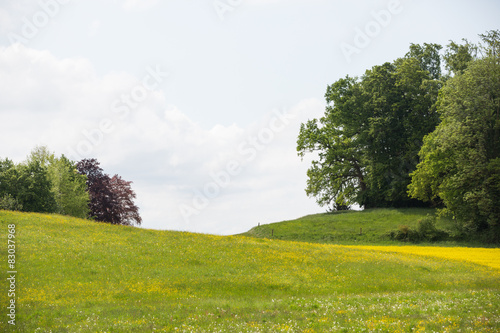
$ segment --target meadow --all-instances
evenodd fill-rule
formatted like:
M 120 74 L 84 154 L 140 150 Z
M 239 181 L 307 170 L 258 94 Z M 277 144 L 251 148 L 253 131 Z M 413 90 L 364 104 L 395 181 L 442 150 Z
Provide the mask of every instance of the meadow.
M 404 208 L 400 209 L 386 208 L 384 209 L 369 209 L 361 211 L 343 211 L 311 215 L 288 221 L 260 225 L 253 228 L 242 235 L 259 238 L 267 238 L 329 244 L 362 245 L 400 245 L 401 243 L 390 238 L 390 233 L 397 231 L 402 225 L 414 230 L 418 230 L 418 222 L 429 216 L 435 216 L 436 210 L 427 208 Z M 441 246 L 485 246 L 482 242 L 470 240 L 462 240 L 457 237 L 451 238 L 437 243 Z M 436 219 L 436 227 L 452 236 L 457 233 L 450 218 L 441 217 Z M 437 245 L 434 241 L 431 245 Z
M 180 232 L 148 230 L 131 227 L 117 226 L 62 216 L 0 211 L 1 244 L 2 274 L 7 271 L 7 230 L 9 224 L 16 224 L 18 288 L 16 326 L 9 325 L 5 315 L 1 315 L 1 331 L 24 332 L 496 332 L 500 330 L 500 249 L 450 248 L 434 253 L 426 247 L 409 246 L 406 253 L 399 253 L 396 247 L 380 248 L 311 243 L 240 236 L 218 236 Z M 4 282 L 0 296 L 1 308 L 6 309 L 8 285 Z

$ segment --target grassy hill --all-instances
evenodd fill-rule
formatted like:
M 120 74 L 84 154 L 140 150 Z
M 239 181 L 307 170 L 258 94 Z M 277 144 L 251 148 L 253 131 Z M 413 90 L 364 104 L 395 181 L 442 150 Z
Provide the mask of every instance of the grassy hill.
M 404 209 L 373 209 L 361 211 L 349 211 L 311 215 L 294 220 L 262 225 L 256 227 L 241 235 L 259 238 L 267 238 L 318 243 L 341 244 L 349 245 L 362 244 L 396 245 L 402 242 L 395 241 L 388 235 L 392 232 L 398 232 L 400 226 L 406 226 L 413 230 L 418 230 L 418 222 L 435 213 L 434 209 L 410 208 Z M 450 219 L 441 218 L 436 220 L 436 228 L 452 232 Z M 440 242 L 440 245 L 478 245 L 478 243 L 448 240 Z
M 8 225 L 15 224 L 17 287 L 16 327 L 7 324 L 5 314 L 0 317 L 0 331 L 33 332 L 279 332 L 440 331 L 456 332 L 461 331 L 487 332 L 500 330 L 500 270 L 494 268 L 465 261 L 352 247 L 234 236 L 227 237 L 166 231 L 158 231 L 104 224 L 56 215 L 45 215 L 0 211 L 2 272 L 1 307 L 6 312 L 8 286 L 6 282 Z M 467 249 L 472 255 L 476 249 Z

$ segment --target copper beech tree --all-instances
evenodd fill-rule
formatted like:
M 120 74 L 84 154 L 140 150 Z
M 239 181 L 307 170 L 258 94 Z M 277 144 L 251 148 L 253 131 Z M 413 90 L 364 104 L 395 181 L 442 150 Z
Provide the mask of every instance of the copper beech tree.
M 131 188 L 131 181 L 126 181 L 116 174 L 112 177 L 104 173 L 99 163 L 96 159 L 84 159 L 77 163 L 77 169 L 80 174 L 86 175 L 87 179 L 87 188 L 90 199 L 89 205 L 90 217 L 98 221 L 114 224 L 127 225 L 141 224 L 142 220 L 139 214 L 139 208 L 133 203 L 136 196 L 135 192 Z

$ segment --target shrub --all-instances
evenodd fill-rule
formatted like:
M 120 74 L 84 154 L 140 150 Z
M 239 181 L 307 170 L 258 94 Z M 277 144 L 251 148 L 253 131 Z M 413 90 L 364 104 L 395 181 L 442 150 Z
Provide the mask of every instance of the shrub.
M 0 210 L 2 210 L 21 211 L 23 207 L 21 203 L 15 198 L 9 194 L 7 194 L 2 197 L 0 197 Z
M 436 224 L 436 218 L 428 214 L 426 217 L 418 221 L 417 226 L 417 231 L 419 235 L 422 240 L 435 241 L 445 240 L 449 234 L 444 231 L 437 229 Z
M 420 237 L 418 232 L 410 228 L 409 226 L 405 225 L 400 225 L 397 231 L 391 233 L 391 238 L 394 239 L 402 241 L 411 242 L 415 242 L 419 241 Z
M 400 225 L 397 230 L 388 233 L 389 239 L 415 243 L 421 241 L 430 241 L 432 242 L 445 240 L 449 238 L 449 234 L 443 230 L 439 230 L 436 226 L 436 218 L 432 216 L 428 215 L 426 217 L 418 221 L 416 229 L 412 229 L 412 228 L 406 225 Z

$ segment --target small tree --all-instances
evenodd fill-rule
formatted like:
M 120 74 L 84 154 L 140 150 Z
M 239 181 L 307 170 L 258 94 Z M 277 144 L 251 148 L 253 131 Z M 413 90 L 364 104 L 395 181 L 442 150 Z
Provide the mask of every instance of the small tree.
M 142 221 L 138 212 L 138 207 L 134 204 L 133 199 L 137 198 L 130 186 L 131 182 L 127 182 L 117 175 L 112 178 L 105 174 L 99 163 L 96 159 L 85 159 L 77 163 L 77 169 L 79 173 L 87 176 L 87 188 L 90 199 L 89 205 L 90 217 L 98 221 L 114 224 L 133 225 L 134 223 L 140 225 Z
M 111 192 L 110 180 L 109 176 L 103 173 L 103 169 L 99 167 L 99 162 L 95 159 L 85 159 L 77 163 L 77 169 L 79 173 L 87 177 L 86 185 L 89 196 L 89 216 L 95 220 L 103 222 L 116 223 L 111 212 L 114 205 L 114 200 L 112 190 Z
M 56 202 L 56 213 L 67 215 L 83 218 L 87 218 L 89 213 L 89 195 L 86 189 L 86 176 L 78 173 L 76 168 L 76 164 L 63 155 L 59 158 L 52 158 L 48 167 L 49 177 L 52 183 L 52 192 L 54 195 Z

